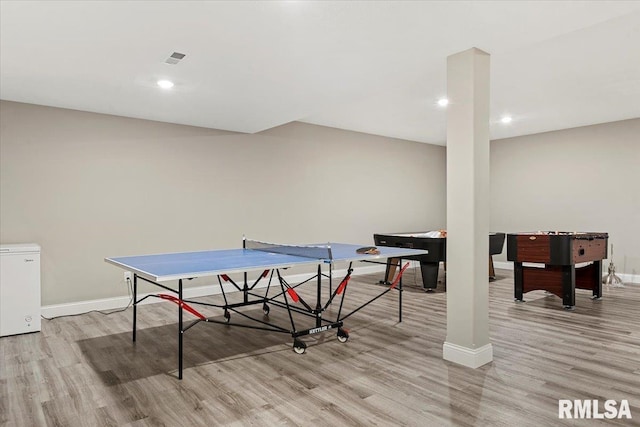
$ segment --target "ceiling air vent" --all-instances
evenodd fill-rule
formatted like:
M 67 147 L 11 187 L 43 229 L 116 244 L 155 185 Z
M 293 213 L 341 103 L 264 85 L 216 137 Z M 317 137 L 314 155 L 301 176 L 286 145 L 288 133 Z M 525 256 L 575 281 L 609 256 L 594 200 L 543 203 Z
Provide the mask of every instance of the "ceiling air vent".
M 173 52 L 170 56 L 165 62 L 165 63 L 173 65 L 177 64 L 187 55 L 177 52 Z

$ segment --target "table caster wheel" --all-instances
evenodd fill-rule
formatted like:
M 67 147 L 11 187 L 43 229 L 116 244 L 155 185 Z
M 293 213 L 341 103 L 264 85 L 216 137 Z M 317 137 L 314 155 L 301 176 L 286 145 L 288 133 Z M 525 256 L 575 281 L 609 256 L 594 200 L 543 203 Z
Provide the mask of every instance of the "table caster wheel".
M 270 309 L 270 308 L 265 302 L 263 305 L 263 311 L 264 315 L 269 315 Z
M 307 347 L 305 343 L 301 341 L 296 339 L 295 341 L 294 339 L 293 350 L 298 354 L 304 354 L 306 350 L 306 346 Z
M 228 323 L 230 322 L 230 315 L 229 311 L 225 310 L 224 315 L 225 322 Z
M 349 334 L 345 329 L 341 328 L 339 328 L 337 333 L 337 337 L 339 342 L 344 343 L 349 339 Z

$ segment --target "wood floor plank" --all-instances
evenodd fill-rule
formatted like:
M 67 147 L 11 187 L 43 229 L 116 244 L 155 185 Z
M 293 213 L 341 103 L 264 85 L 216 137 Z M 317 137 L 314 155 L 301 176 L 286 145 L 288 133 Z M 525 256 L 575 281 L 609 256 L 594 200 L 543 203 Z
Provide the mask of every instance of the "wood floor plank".
M 494 362 L 474 370 L 442 360 L 442 346 L 446 336 L 446 296 L 442 284 L 433 292 L 422 291 L 419 271 L 407 271 L 402 323 L 397 318 L 397 292 L 387 295 L 345 321 L 351 335 L 347 343 L 339 343 L 334 331 L 303 337 L 309 346 L 305 355 L 294 354 L 290 335 L 214 324 L 199 323 L 185 333 L 185 368 L 183 381 L 176 380 L 177 346 L 176 305 L 163 303 L 139 306 L 138 342 L 131 343 L 131 309 L 107 316 L 97 313 L 43 321 L 41 333 L 0 338 L 0 426 L 8 426 L 307 426 L 553 426 L 640 426 L 640 285 L 605 290 L 601 301 L 590 300 L 590 292 L 577 290 L 575 311 L 564 311 L 561 299 L 538 290 L 525 294 L 526 303 L 513 302 L 513 273 L 497 269 L 498 279 L 489 285 L 490 338 L 494 349 Z M 558 420 L 558 399 L 628 399 L 633 420 Z M 384 289 L 378 283 L 379 275 L 353 276 L 348 288 L 345 310 L 356 307 Z M 288 325 L 286 312 L 272 306 L 270 320 Z M 304 299 L 314 300 L 314 289 L 298 288 Z M 251 316 L 262 317 L 261 309 L 245 309 Z M 210 307 L 203 308 L 208 316 L 223 316 Z M 219 296 L 198 299 L 205 302 L 219 302 Z M 232 313 L 232 321 L 245 322 L 240 315 Z M 336 315 L 338 307 L 332 307 L 327 314 Z

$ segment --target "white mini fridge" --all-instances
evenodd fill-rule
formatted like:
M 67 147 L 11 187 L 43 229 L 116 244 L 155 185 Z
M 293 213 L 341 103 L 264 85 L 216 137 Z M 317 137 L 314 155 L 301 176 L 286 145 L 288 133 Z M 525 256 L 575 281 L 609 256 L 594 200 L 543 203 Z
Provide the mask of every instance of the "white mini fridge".
M 41 331 L 41 299 L 40 276 L 40 246 L 36 244 L 2 244 L 0 248 L 0 337 L 4 336 Z

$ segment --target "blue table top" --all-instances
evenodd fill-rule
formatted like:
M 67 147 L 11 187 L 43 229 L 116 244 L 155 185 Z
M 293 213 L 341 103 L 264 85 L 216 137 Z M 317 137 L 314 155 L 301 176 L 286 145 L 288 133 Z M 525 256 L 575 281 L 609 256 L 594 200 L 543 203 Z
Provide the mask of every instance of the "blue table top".
M 426 250 L 411 249 L 390 247 L 378 247 L 380 254 L 359 254 L 355 250 L 368 245 L 360 245 L 337 243 L 326 243 L 321 245 L 331 247 L 331 257 L 313 258 L 249 249 L 230 249 L 133 256 L 105 258 L 105 261 L 157 282 L 211 276 L 249 271 L 282 268 L 304 265 L 316 265 L 320 263 L 333 264 L 337 262 L 343 262 L 372 260 L 384 260 L 388 258 L 398 258 L 426 254 Z

